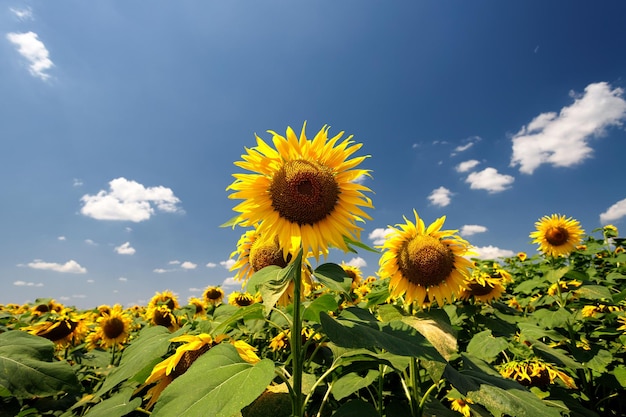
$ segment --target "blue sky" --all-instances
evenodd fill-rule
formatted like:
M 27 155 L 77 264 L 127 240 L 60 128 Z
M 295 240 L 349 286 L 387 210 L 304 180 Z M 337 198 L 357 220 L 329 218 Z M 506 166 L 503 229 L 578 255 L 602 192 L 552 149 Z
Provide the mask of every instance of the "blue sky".
M 608 223 L 626 229 L 626 191 L 621 173 L 626 149 L 625 40 L 626 3 L 574 1 L 326 1 L 200 2 L 132 1 L 7 1 L 0 10 L 0 181 L 1 203 L 0 303 L 20 303 L 47 296 L 84 309 L 104 303 L 145 304 L 156 291 L 174 290 L 183 302 L 212 284 L 234 290 L 229 258 L 244 230 L 218 227 L 234 215 L 226 188 L 239 170 L 233 164 L 254 143 L 254 133 L 269 140 L 268 129 L 283 133 L 288 125 L 299 131 L 305 120 L 310 136 L 327 123 L 331 134 L 344 131 L 363 144 L 360 154 L 372 155 L 363 165 L 374 175 L 364 183 L 373 190 L 373 220 L 364 223 L 363 241 L 371 246 L 387 226 L 400 223 L 416 209 L 427 224 L 446 214 L 446 228 L 459 229 L 484 258 L 536 251 L 528 236 L 541 216 L 558 213 L 577 218 L 587 232 Z M 368 276 L 377 272 L 378 254 L 332 252 L 329 261 L 356 263 Z

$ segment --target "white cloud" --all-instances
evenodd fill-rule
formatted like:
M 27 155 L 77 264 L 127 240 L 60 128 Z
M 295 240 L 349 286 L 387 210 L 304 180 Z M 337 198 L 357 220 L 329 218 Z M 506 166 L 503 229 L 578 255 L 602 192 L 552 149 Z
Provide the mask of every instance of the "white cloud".
M 71 184 L 75 187 L 79 187 L 83 185 L 83 181 L 79 179 L 75 178 L 73 180 L 73 184 Z
M 509 175 L 501 174 L 494 168 L 488 167 L 481 171 L 470 173 L 465 181 L 470 184 L 470 189 L 481 189 L 486 190 L 490 193 L 494 193 L 503 191 L 509 188 L 514 181 L 514 177 Z
M 532 174 L 541 164 L 550 164 L 554 166 L 567 167 L 578 164 L 591 156 L 593 151 L 589 144 L 589 138 L 602 136 L 607 128 L 611 126 L 621 126 L 626 117 L 626 102 L 623 97 L 624 90 L 620 88 L 611 89 L 610 85 L 605 82 L 588 84 L 583 95 L 578 97 L 571 105 L 561 109 L 558 115 L 556 112 L 543 113 L 534 118 L 528 125 L 523 127 L 512 139 L 513 143 L 513 153 L 510 166 L 518 166 L 521 173 Z
M 181 264 L 181 268 L 188 270 L 195 269 L 197 268 L 197 264 L 193 263 L 189 261 L 186 261 Z
M 54 65 L 49 57 L 49 53 L 43 42 L 40 41 L 37 34 L 31 31 L 24 33 L 8 33 L 6 36 L 9 41 L 16 45 L 19 53 L 30 62 L 29 68 L 30 74 L 43 80 L 49 79 L 49 74 L 45 73 Z
M 33 20 L 33 16 L 32 9 L 28 7 L 24 9 L 20 9 L 11 7 L 9 9 L 18 19 L 22 21 L 29 20 Z
M 118 281 L 122 282 L 126 282 L 129 280 L 125 277 L 120 277 L 119 276 Z
M 203 292 L 204 290 L 204 288 L 203 288 L 192 287 L 188 289 L 189 292 L 194 293 Z
M 45 285 L 42 283 L 27 282 L 19 280 L 13 282 L 13 285 L 18 286 L 40 287 L 42 287 Z
M 161 274 L 164 273 L 172 271 L 170 270 L 169 270 L 161 268 L 157 268 L 153 270 L 153 272 Z
M 230 270 L 230 268 L 234 265 L 236 261 L 232 259 L 229 259 L 225 261 L 220 261 L 220 265 L 224 267 L 226 269 Z
M 95 195 L 86 194 L 81 199 L 82 204 L 81 213 L 86 216 L 101 220 L 115 220 L 139 222 L 149 219 L 155 212 L 155 208 L 160 211 L 170 213 L 183 211 L 178 205 L 180 201 L 170 188 L 159 186 L 146 188 L 142 184 L 120 177 L 109 182 L 109 191 L 101 190 Z
M 487 229 L 485 226 L 477 225 L 465 225 L 461 228 L 459 233 L 463 236 L 470 236 L 479 233 L 483 233 L 487 231 Z
M 455 168 L 457 172 L 462 173 L 472 170 L 475 167 L 481 163 L 477 160 L 472 160 L 474 159 L 466 161 L 465 161 L 458 164 Z
M 386 236 L 394 231 L 393 229 L 389 228 L 375 228 L 368 236 L 369 239 L 372 240 L 374 245 L 381 245 L 385 244 Z
M 85 239 L 85 243 L 91 246 L 97 246 L 97 243 L 90 239 Z
M 116 253 L 123 255 L 131 255 L 135 254 L 136 250 L 132 247 L 130 246 L 130 242 L 126 242 L 121 245 L 117 247 L 114 249 Z
M 221 285 L 222 288 L 236 287 L 240 287 L 242 286 L 242 282 L 235 280 L 234 277 L 229 277 L 224 280 Z
M 514 252 L 510 250 L 504 249 L 489 245 L 484 247 L 473 247 L 471 250 L 478 254 L 473 256 L 473 257 L 481 259 L 496 259 L 500 257 L 510 257 L 514 255 Z
M 454 149 L 455 153 L 458 152 L 462 152 L 472 147 L 475 144 L 472 142 L 468 143 L 467 144 L 458 146 Z
M 360 257 L 357 257 L 353 258 L 345 263 L 348 265 L 359 268 L 362 268 L 367 266 L 367 262 L 362 258 Z
M 86 280 L 86 282 L 92 284 L 90 283 L 95 283 L 95 280 L 91 279 L 87 279 L 89 280 Z
M 171 260 L 173 261 L 169 261 L 168 264 L 171 265 L 179 265 L 181 262 L 177 260 Z
M 206 265 L 207 268 L 214 268 L 218 265 L 212 262 L 208 262 Z
M 47 262 L 40 260 L 35 260 L 27 264 L 28 267 L 35 269 L 56 271 L 57 272 L 68 273 L 83 274 L 87 272 L 87 269 L 83 267 L 74 260 L 70 260 L 63 264 Z
M 617 202 L 611 206 L 604 212 L 600 214 L 600 220 L 601 224 L 607 224 L 613 222 L 626 216 L 626 198 Z
M 441 185 L 440 187 L 432 191 L 430 195 L 428 196 L 428 200 L 434 205 L 440 207 L 445 207 L 449 205 L 451 201 L 450 197 L 452 195 L 451 191 Z
M 64 236 L 58 236 L 57 240 L 58 239 L 60 241 L 65 241 L 66 239 L 66 237 Z

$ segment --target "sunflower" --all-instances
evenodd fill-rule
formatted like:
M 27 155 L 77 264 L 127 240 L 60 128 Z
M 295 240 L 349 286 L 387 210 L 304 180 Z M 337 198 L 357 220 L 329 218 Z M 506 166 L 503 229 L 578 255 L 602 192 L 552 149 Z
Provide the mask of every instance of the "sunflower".
M 573 289 L 581 286 L 582 282 L 577 280 L 565 281 L 561 281 L 559 280 L 550 286 L 547 291 L 548 295 L 554 296 L 560 293 L 563 294 L 569 292 Z
M 435 301 L 442 306 L 446 300 L 452 300 L 465 285 L 463 280 L 468 277 L 472 262 L 462 256 L 469 254 L 469 243 L 457 235 L 455 230 L 441 230 L 445 220 L 445 216 L 438 219 L 427 228 L 414 209 L 415 220 L 415 224 L 405 218 L 406 223 L 397 225 L 400 229 L 392 228 L 393 232 L 387 235 L 385 242 L 381 247 L 384 252 L 379 261 L 380 266 L 379 275 L 383 278 L 390 278 L 389 288 L 392 297 L 405 296 L 405 301 L 409 303 L 415 301 L 419 307 L 424 306 L 424 300 Z
M 221 304 L 223 300 L 224 296 L 224 291 L 220 287 L 216 286 L 210 286 L 205 289 L 203 295 L 203 299 L 209 304 L 215 306 Z
M 359 267 L 347 264 L 342 261 L 341 266 L 349 278 L 350 277 L 352 280 L 351 289 L 355 290 L 354 289 L 361 285 L 362 279 L 363 281 L 363 276 L 362 272 Z
M 550 384 L 554 384 L 558 377 L 568 388 L 576 388 L 576 384 L 572 378 L 564 372 L 560 370 L 555 366 L 535 358 L 536 359 L 528 359 L 520 361 L 511 361 L 499 367 L 499 372 L 503 377 L 515 380 L 522 385 L 527 386 L 544 387 Z
M 527 259 L 527 254 L 524 252 L 518 252 L 516 256 L 517 256 L 520 261 L 523 262 Z
M 472 298 L 476 301 L 484 303 L 489 303 L 494 300 L 499 299 L 505 291 L 505 288 L 503 284 L 503 280 L 497 278 L 493 278 L 490 276 L 483 273 L 475 274 L 473 273 L 470 279 L 466 281 L 466 287 L 461 290 L 459 297 L 464 300 L 468 300 Z
M 97 319 L 98 329 L 96 332 L 99 336 L 99 344 L 105 348 L 110 348 L 113 346 L 121 347 L 128 339 L 132 325 L 132 320 L 122 311 L 122 307 L 118 304 L 108 311 L 110 313 L 103 313 L 101 317 Z
M 71 346 L 75 346 L 82 343 L 87 334 L 88 330 L 84 321 L 84 317 L 73 314 L 68 309 L 64 309 L 60 315 L 54 314 L 48 317 L 46 321 L 39 322 L 27 327 L 20 328 L 25 331 L 31 334 L 45 338 L 53 342 L 59 348 L 65 348 Z
M 372 218 L 360 208 L 373 208 L 371 200 L 362 193 L 372 191 L 357 182 L 358 178 L 369 174 L 369 170 L 355 169 L 367 156 L 348 158 L 362 146 L 351 141 L 352 135 L 338 143 L 344 132 L 328 139 L 329 126 L 324 126 L 312 140 L 307 139 L 305 132 L 305 122 L 299 138 L 289 126 L 284 137 L 273 131 L 268 131 L 273 137 L 274 149 L 257 136 L 257 146 L 249 149 L 235 165 L 252 173 L 234 174 L 235 180 L 227 189 L 235 191 L 228 198 L 245 200 L 232 209 L 238 213 L 232 225 L 253 226 L 258 224 L 258 232 L 263 240 L 271 241 L 278 235 L 278 244 L 283 250 L 283 260 L 291 253 L 296 253 L 302 248 L 305 253 L 312 252 L 318 260 L 320 253 L 327 255 L 330 245 L 348 251 L 344 236 L 354 240 L 359 238 L 361 228 L 355 223 Z
M 157 305 L 148 307 L 145 314 L 147 320 L 153 324 L 166 327 L 171 331 L 175 331 L 178 327 L 178 319 L 169 308 L 165 305 Z
M 471 417 L 471 410 L 469 404 L 473 402 L 468 399 L 457 398 L 455 399 L 450 399 L 450 408 L 454 411 L 461 413 L 465 417 Z
M 53 299 L 45 300 L 37 299 L 36 304 L 32 306 L 31 311 L 34 315 L 39 316 L 45 313 L 60 313 L 64 308 L 63 304 L 58 303 Z
M 243 292 L 233 291 L 228 298 L 228 303 L 235 306 L 242 307 L 248 306 L 258 301 L 258 298 L 247 292 Z
M 146 408 L 150 409 L 155 404 L 163 390 L 175 379 L 186 372 L 189 368 L 201 355 L 205 353 L 213 346 L 229 338 L 225 334 L 213 339 L 209 334 L 203 333 L 198 335 L 185 335 L 173 338 L 170 342 L 184 342 L 176 350 L 174 354 L 156 365 L 145 382 L 146 385 L 157 383 L 154 387 L 150 388 L 147 393 L 146 398 L 150 398 Z M 242 359 L 249 363 L 254 364 L 260 360 L 256 354 L 254 353 L 256 349 L 245 342 L 237 340 L 238 341 L 229 341 L 236 349 Z
M 194 307 L 195 309 L 194 317 L 202 316 L 206 312 L 205 303 L 200 299 L 196 297 L 191 297 L 187 300 L 189 305 Z
M 152 307 L 161 306 L 165 306 L 172 311 L 176 309 L 180 308 L 180 306 L 176 295 L 171 291 L 167 290 L 162 292 L 156 292 L 154 296 L 151 299 L 148 305 L 148 308 Z
M 579 221 L 560 215 L 554 214 L 550 216 L 545 216 L 535 223 L 536 231 L 531 233 L 530 237 L 534 239 L 533 242 L 539 244 L 539 250 L 548 255 L 554 257 L 567 255 L 573 251 L 580 242 L 584 231 L 580 226 Z

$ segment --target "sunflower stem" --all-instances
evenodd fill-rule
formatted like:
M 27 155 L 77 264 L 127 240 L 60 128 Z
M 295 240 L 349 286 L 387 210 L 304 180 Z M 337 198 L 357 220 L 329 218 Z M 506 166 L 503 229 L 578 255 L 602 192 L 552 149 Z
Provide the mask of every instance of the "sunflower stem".
M 409 376 L 409 380 L 410 386 L 409 390 L 410 396 L 410 401 L 412 416 L 415 417 L 421 417 L 418 400 L 419 393 L 418 390 L 418 373 L 417 358 L 412 357 L 410 361 Z
M 293 319 L 291 335 L 291 346 L 293 385 L 294 394 L 292 400 L 292 416 L 299 417 L 303 416 L 304 408 L 305 404 L 303 404 L 302 391 L 303 357 L 301 353 L 302 347 L 302 335 L 301 300 L 300 296 L 301 292 L 301 261 L 302 250 L 301 248 L 300 255 L 296 257 L 296 264 L 300 259 L 300 264 L 294 265 L 294 290 L 293 313 Z

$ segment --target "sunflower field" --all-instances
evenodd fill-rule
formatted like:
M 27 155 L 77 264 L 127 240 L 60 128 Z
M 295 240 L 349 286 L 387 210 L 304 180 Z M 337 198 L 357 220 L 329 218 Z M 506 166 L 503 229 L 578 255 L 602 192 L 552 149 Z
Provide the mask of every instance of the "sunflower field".
M 586 233 L 577 220 L 556 213 L 539 219 L 529 234 L 539 253 L 485 261 L 473 258 L 472 245 L 452 230 L 444 229 L 445 216 L 427 225 L 417 213 L 391 228 L 382 246 L 371 249 L 360 242 L 361 223 L 371 218 L 370 190 L 357 180 L 370 172 L 357 167 L 368 157 L 351 157 L 362 146 L 339 134 L 330 138 L 326 126 L 311 139 L 288 128 L 284 136 L 272 131 L 272 145 L 259 138 L 235 165 L 248 173 L 235 173 L 229 198 L 241 200 L 234 208 L 236 216 L 224 226 L 246 228 L 233 252 L 235 277 L 242 282 L 242 289 L 227 296 L 219 286 L 208 286 L 201 297 L 182 301 L 169 289 L 155 294 L 147 306 L 102 305 L 83 311 L 45 298 L 32 303 L 0 305 L 0 416 L 120 417 L 125 416 L 309 416 L 363 417 L 404 416 L 626 416 L 626 239 L 620 237 L 616 227 L 609 225 Z M 325 261 L 330 249 L 348 252 L 373 251 L 380 253 L 378 276 L 364 276 L 358 267 Z

